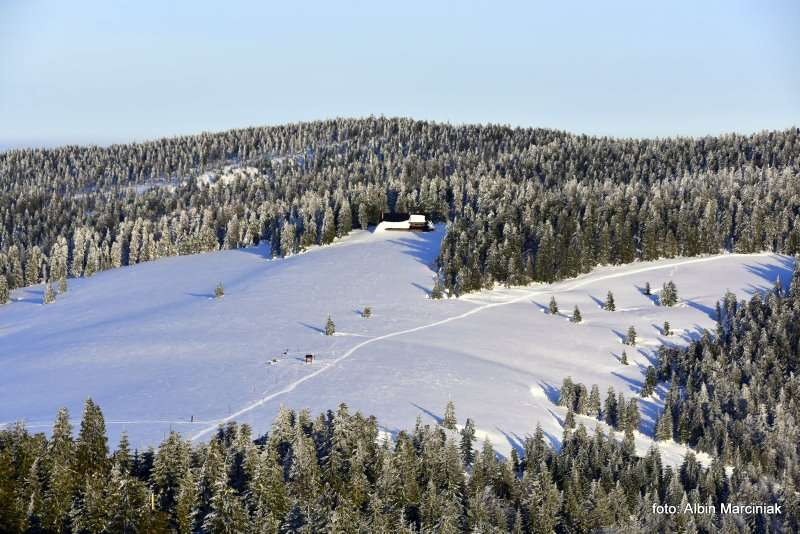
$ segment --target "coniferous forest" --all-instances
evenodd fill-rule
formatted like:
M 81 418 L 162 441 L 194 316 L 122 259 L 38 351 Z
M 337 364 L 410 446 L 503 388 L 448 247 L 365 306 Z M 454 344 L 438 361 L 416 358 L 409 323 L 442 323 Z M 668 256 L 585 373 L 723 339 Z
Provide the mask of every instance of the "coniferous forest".
M 653 437 L 682 443 L 712 458 L 706 466 L 690 453 L 677 468 L 665 464 L 655 448 L 642 457 L 635 454 L 634 435 L 642 420 L 636 399 L 564 379 L 559 404 L 567 409 L 561 441 L 535 427 L 508 459 L 476 440 L 474 423 L 449 404 L 441 425 L 418 424 L 385 440 L 378 421 L 342 406 L 319 415 L 283 409 L 269 430 L 229 423 L 207 443 L 195 445 L 173 432 L 156 449 L 132 450 L 126 438 L 109 445 L 101 408 L 88 399 L 79 426 L 61 409 L 49 434 L 33 433 L 20 424 L 0 430 L 0 532 L 237 532 L 512 532 L 519 533 L 628 532 L 755 533 L 800 531 L 800 275 L 796 260 L 794 276 L 745 301 L 720 294 L 716 328 L 685 347 L 663 346 L 647 371 L 640 399 L 660 396 L 665 408 L 657 416 Z M 727 251 L 800 253 L 800 129 L 749 135 L 641 140 L 590 137 L 550 130 L 486 126 L 462 126 L 382 118 L 344 119 L 173 138 L 138 144 L 0 152 L 0 305 L 14 288 L 46 282 L 45 300 L 66 289 L 68 278 L 166 257 L 268 243 L 273 255 L 285 256 L 374 224 L 387 212 L 421 212 L 446 225 L 431 296 L 457 295 L 495 285 L 550 282 L 587 272 L 596 266 Z M 779 506 L 781 513 L 719 513 L 723 503 Z M 654 514 L 655 506 L 684 507 L 702 502 L 717 513 Z M 631 325 L 625 340 L 633 348 L 638 335 Z M 583 320 L 576 305 L 571 320 Z M 614 310 L 611 291 L 605 309 Z M 225 295 L 221 281 L 214 295 Z
M 555 280 L 586 272 L 596 265 L 728 251 L 777 251 L 794 254 L 800 251 L 800 133 L 796 129 L 743 136 L 641 140 L 588 137 L 550 130 L 486 126 L 456 126 L 404 119 L 372 118 L 356 120 L 343 119 L 173 138 L 138 144 L 7 151 L 0 154 L 0 271 L 11 289 L 44 281 L 58 282 L 70 276 L 90 276 L 97 271 L 171 256 L 270 242 L 272 254 L 285 255 L 315 244 L 325 244 L 355 228 L 377 223 L 384 212 L 422 212 L 448 225 L 439 260 L 440 287 L 455 295 L 493 285 Z M 206 172 L 222 174 L 227 165 L 252 167 L 253 173 L 212 184 L 196 178 Z
M 131 451 L 125 436 L 111 454 L 101 408 L 88 399 L 76 437 L 66 410 L 59 411 L 50 436 L 29 433 L 22 424 L 0 432 L 0 523 L 7 532 L 473 532 L 557 533 L 602 531 L 633 532 L 797 532 L 800 528 L 800 423 L 797 419 L 800 396 L 800 271 L 798 267 L 787 289 L 782 283 L 766 294 L 739 302 L 728 294 L 721 301 L 717 331 L 684 348 L 662 348 L 655 377 L 669 391 L 656 431 L 656 439 L 680 441 L 711 455 L 711 464 L 704 468 L 690 452 L 676 469 L 663 464 L 656 448 L 641 458 L 635 454 L 632 429 L 639 424 L 636 403 L 610 393 L 601 407 L 597 390 L 565 380 L 560 403 L 569 408 L 559 451 L 553 448 L 541 428 L 533 429 L 522 450 L 500 460 L 488 443 L 476 443 L 474 425 L 468 418 L 458 427 L 455 408 L 449 403 L 440 427 L 421 424 L 383 440 L 376 419 L 350 413 L 345 405 L 313 418 L 309 412 L 282 409 L 268 433 L 256 439 L 250 426 L 232 423 L 220 428 L 209 443 L 195 447 L 173 432 L 155 450 Z M 574 412 L 596 417 L 625 432 L 623 439 L 575 423 Z M 779 507 L 780 512 L 722 513 L 725 502 Z M 679 514 L 652 513 L 656 506 L 673 506 L 683 511 L 690 502 L 706 508 Z

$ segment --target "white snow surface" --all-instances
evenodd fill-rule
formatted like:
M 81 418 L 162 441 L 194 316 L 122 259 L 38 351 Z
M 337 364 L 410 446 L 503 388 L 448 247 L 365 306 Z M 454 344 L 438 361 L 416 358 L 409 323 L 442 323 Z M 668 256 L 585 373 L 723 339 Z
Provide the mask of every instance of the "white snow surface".
M 42 286 L 13 291 L 13 302 L 0 309 L 0 425 L 22 420 L 31 430 L 48 432 L 59 406 L 67 406 L 77 426 L 85 399 L 90 396 L 103 408 L 112 448 L 123 430 L 139 449 L 158 444 L 172 428 L 195 440 L 206 440 L 219 425 L 231 420 L 252 425 L 256 434 L 265 432 L 282 404 L 295 409 L 309 408 L 313 414 L 347 403 L 351 409 L 376 416 L 386 436 L 412 427 L 417 417 L 436 425 L 448 400 L 453 399 L 460 424 L 468 415 L 503 456 L 541 424 L 552 445 L 559 446 L 565 410 L 557 406 L 558 390 L 565 375 L 588 386 L 597 383 L 604 399 L 609 385 L 629 398 L 638 393 L 646 367 L 660 343 L 684 344 L 714 326 L 714 304 L 728 288 L 743 298 L 772 286 L 777 276 L 788 282 L 794 260 L 776 254 L 724 255 L 605 267 L 576 279 L 519 288 L 502 288 L 439 301 L 429 299 L 435 259 L 444 229 L 428 233 L 356 232 L 334 244 L 283 259 L 270 259 L 263 247 L 170 258 L 100 273 L 86 279 L 71 279 L 69 290 L 50 305 L 42 305 Z M 658 396 L 638 400 L 644 421 L 636 440 L 638 452 L 646 453 L 661 404 Z M 668 279 L 675 280 L 681 301 L 675 308 L 659 307 L 640 291 L 648 280 L 655 291 Z M 666 462 L 679 462 L 686 448 L 672 443 L 660 445 Z M 626 347 L 620 342 L 631 324 L 639 335 L 637 347 Z M 599 307 L 609 289 L 614 292 L 617 312 L 606 312 Z M 557 300 L 561 316 L 540 313 L 553 295 Z M 322 335 L 328 314 L 336 323 L 337 335 Z M 577 303 L 584 321 L 575 325 L 566 319 Z M 665 319 L 676 333 L 667 338 L 660 334 Z M 214 286 L 224 283 L 225 297 L 213 299 Z M 600 423 L 581 416 L 577 418 L 591 429 Z M 617 358 L 625 348 L 630 365 L 623 366 Z M 372 318 L 361 318 L 363 306 L 372 307 Z M 311 366 L 302 361 L 306 352 L 316 355 Z

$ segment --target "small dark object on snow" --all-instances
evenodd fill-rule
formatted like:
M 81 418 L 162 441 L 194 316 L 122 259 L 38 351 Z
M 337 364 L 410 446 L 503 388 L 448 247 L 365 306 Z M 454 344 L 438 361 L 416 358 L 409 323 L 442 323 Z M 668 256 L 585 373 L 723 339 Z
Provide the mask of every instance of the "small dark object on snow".
M 313 355 L 311 354 L 306 354 L 305 357 L 305 363 L 308 364 L 312 364 L 313 362 Z

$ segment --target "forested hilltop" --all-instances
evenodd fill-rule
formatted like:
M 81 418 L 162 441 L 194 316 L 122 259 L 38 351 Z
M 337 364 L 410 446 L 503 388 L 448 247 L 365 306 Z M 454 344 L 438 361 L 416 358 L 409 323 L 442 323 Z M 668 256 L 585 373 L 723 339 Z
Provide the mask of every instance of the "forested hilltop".
M 269 240 L 275 254 L 285 255 L 379 221 L 382 211 L 423 212 L 449 225 L 439 259 L 439 285 L 454 295 L 499 283 L 550 281 L 582 273 L 600 264 L 732 250 L 744 252 L 770 250 L 793 254 L 800 250 L 800 132 L 796 129 L 743 136 L 638 140 L 589 137 L 550 130 L 484 126 L 456 126 L 403 119 L 370 118 L 356 120 L 342 119 L 276 127 L 253 128 L 108 147 L 70 147 L 0 152 L 0 282 L 14 288 L 43 281 L 55 281 L 172 255 L 246 246 Z M 227 166 L 249 167 L 249 171 L 214 181 L 204 172 L 222 176 Z

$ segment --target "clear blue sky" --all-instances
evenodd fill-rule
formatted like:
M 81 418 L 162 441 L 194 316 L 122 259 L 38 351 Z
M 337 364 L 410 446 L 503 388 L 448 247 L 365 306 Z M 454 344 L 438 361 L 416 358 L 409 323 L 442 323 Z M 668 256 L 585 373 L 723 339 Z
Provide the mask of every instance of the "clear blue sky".
M 800 1 L 731 1 L 440 2 L 312 1 L 299 2 L 171 1 L 78 1 L 0 0 L 0 146 L 125 142 L 178 134 L 346 116 L 387 115 L 463 123 L 482 122 L 549 127 L 585 133 L 624 136 L 698 135 L 734 131 L 745 133 L 800 125 Z

